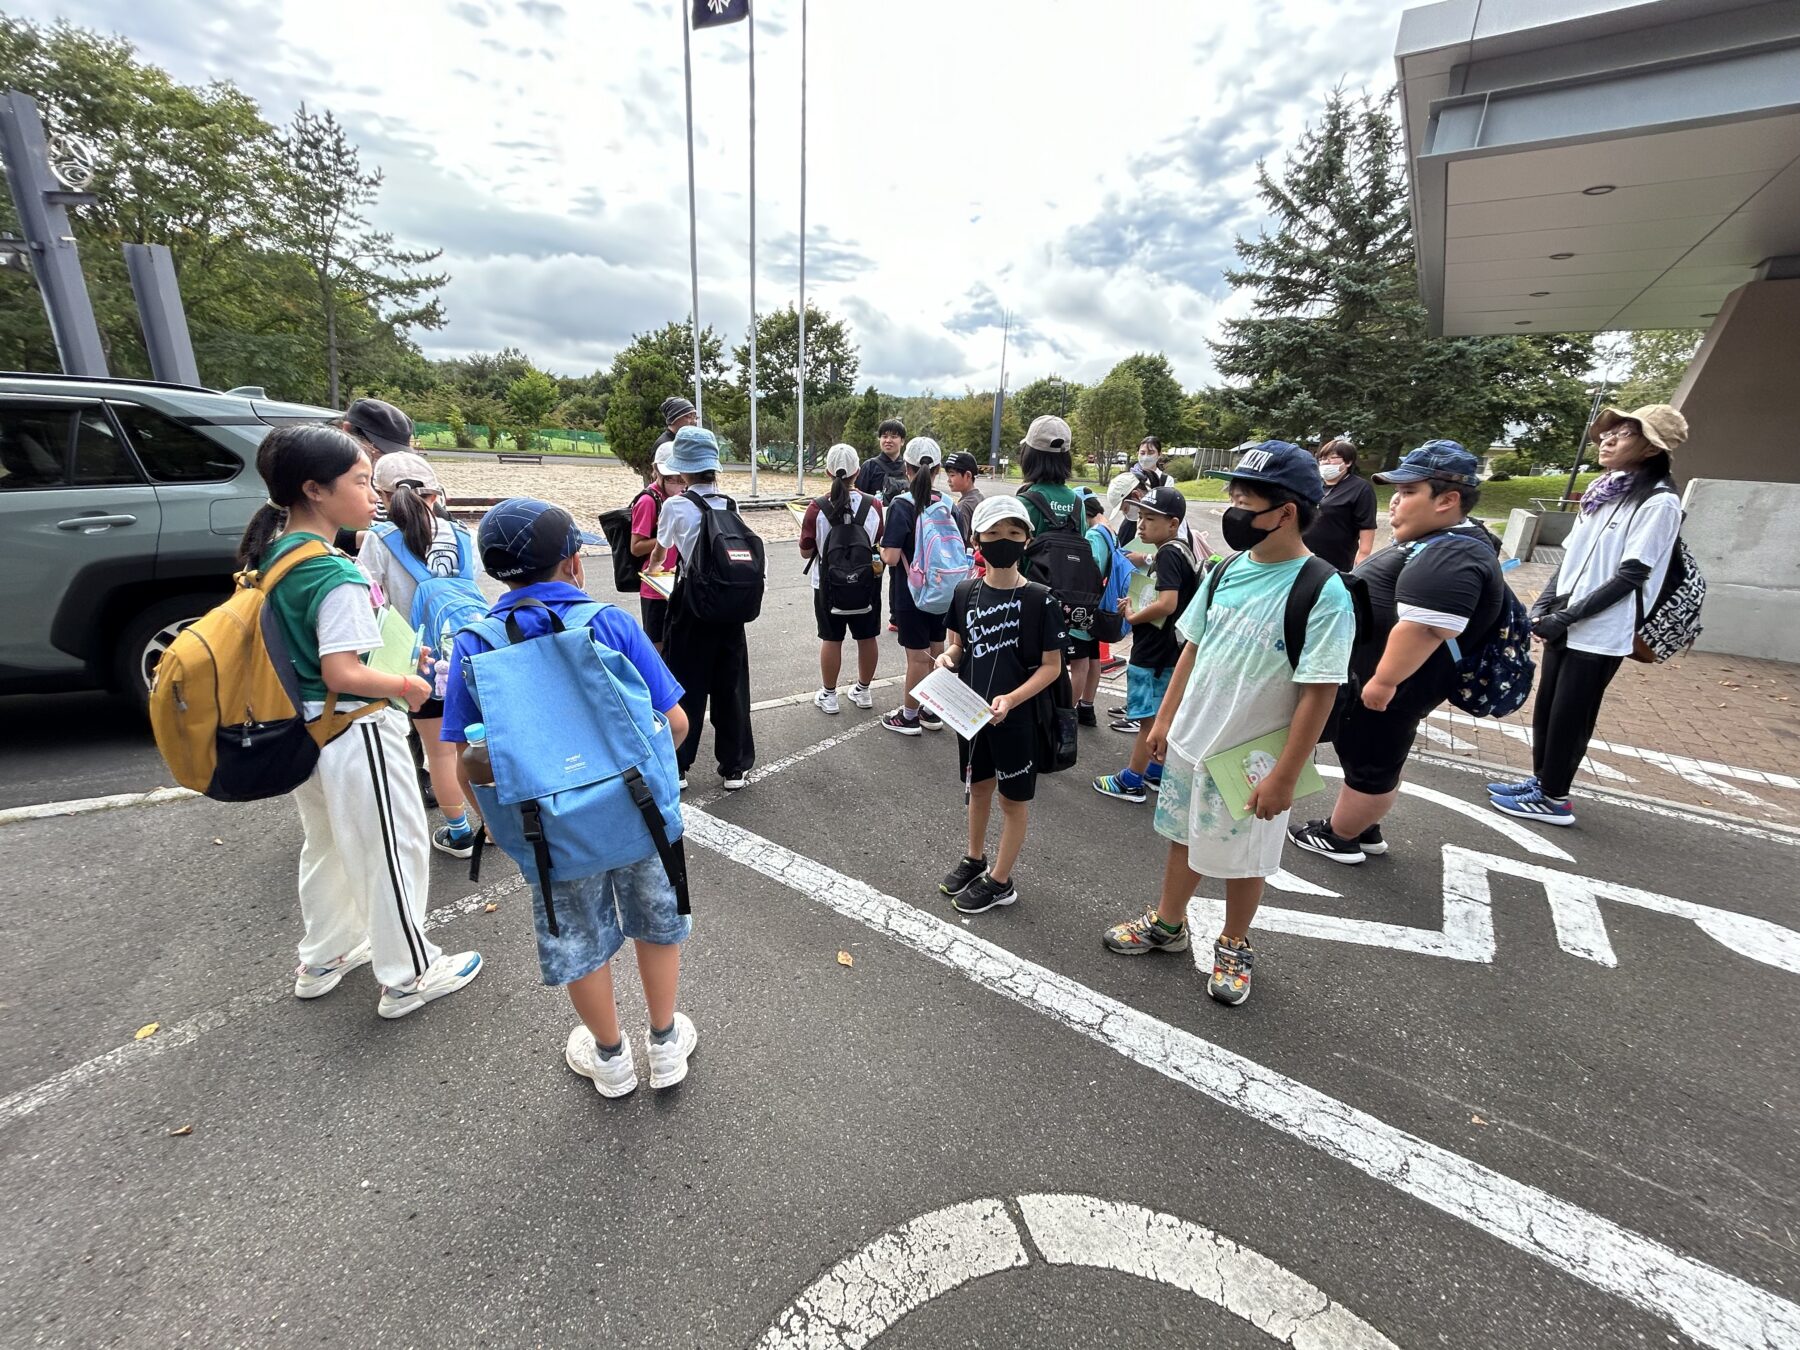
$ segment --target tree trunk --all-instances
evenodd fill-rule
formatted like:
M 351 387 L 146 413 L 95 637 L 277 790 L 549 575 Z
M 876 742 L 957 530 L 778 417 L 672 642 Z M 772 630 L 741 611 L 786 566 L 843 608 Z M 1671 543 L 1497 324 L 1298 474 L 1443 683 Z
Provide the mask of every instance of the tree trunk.
M 328 302 L 325 307 L 326 337 L 328 372 L 328 405 L 334 409 L 339 408 L 339 397 L 340 381 L 338 339 L 335 318 L 335 307 Z

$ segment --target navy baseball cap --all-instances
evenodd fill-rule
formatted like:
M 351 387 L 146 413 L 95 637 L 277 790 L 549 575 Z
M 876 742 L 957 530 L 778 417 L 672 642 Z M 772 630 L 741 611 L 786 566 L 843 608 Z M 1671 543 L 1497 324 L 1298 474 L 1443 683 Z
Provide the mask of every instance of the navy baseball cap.
M 1173 486 L 1164 485 L 1147 491 L 1138 503 L 1139 509 L 1157 515 L 1182 520 L 1186 517 L 1187 503 L 1182 493 Z
M 1281 488 L 1300 500 L 1316 505 L 1323 499 L 1323 482 L 1315 456 L 1292 443 L 1276 440 L 1265 440 L 1243 451 L 1236 465 L 1231 470 L 1210 470 L 1208 476 L 1243 483 L 1272 485 Z
M 578 552 L 584 544 L 601 544 L 600 537 L 581 531 L 568 510 L 541 500 L 525 498 L 506 499 L 488 511 L 479 524 L 477 539 L 484 568 L 495 578 L 507 580 L 550 569 Z
M 1394 469 L 1372 475 L 1374 482 L 1389 484 L 1400 484 L 1433 479 L 1474 488 L 1480 486 L 1479 463 L 1476 457 L 1459 443 L 1452 440 L 1440 439 L 1427 442 L 1408 453 Z
M 972 475 L 979 475 L 979 463 L 971 453 L 965 451 L 951 454 L 944 460 L 944 466 L 948 472 L 966 473 Z

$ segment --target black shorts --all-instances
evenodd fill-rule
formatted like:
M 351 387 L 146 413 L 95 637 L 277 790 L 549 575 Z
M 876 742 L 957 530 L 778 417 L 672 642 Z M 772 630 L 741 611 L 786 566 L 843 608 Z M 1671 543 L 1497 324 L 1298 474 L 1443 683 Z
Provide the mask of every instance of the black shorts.
M 875 639 L 881 631 L 881 617 L 878 604 L 872 606 L 866 613 L 854 615 L 833 614 L 828 608 L 821 588 L 814 591 L 814 611 L 818 638 L 826 642 L 841 642 L 847 634 L 857 641 Z
M 665 599 L 640 596 L 640 605 L 643 629 L 653 645 L 665 642 L 670 601 Z
M 1011 711 L 1005 724 L 984 726 L 970 742 L 957 737 L 959 756 L 959 776 L 966 776 L 969 782 L 978 783 L 998 778 L 997 789 L 1000 796 L 1013 801 L 1028 802 L 1034 799 L 1038 774 L 1035 762 L 1037 747 L 1037 730 L 1032 704 Z
M 947 615 L 932 615 L 909 606 L 903 609 L 896 609 L 893 616 L 897 626 L 900 647 L 907 650 L 926 650 L 945 641 L 947 630 Z
M 411 720 L 415 722 L 440 719 L 444 716 L 444 703 L 441 699 L 430 698 L 417 711 L 410 714 Z
M 1344 774 L 1344 785 L 1364 794 L 1380 795 L 1393 791 L 1401 781 L 1405 763 L 1424 713 L 1393 707 L 1377 713 L 1359 702 L 1352 702 L 1345 709 L 1332 745 Z
M 1088 659 L 1098 659 L 1100 654 L 1100 642 L 1096 639 L 1087 639 L 1071 638 L 1065 652 L 1065 658 L 1070 661 Z

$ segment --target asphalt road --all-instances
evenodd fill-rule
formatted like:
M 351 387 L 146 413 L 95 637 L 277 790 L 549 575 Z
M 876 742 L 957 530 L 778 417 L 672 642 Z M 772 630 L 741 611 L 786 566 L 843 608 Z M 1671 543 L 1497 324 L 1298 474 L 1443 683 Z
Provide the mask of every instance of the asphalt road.
M 760 779 L 728 799 L 697 773 L 688 823 L 696 921 L 683 995 L 703 1039 L 688 1083 L 607 1103 L 561 1064 L 567 998 L 539 985 L 522 888 L 503 859 L 475 887 L 452 859 L 433 859 L 438 941 L 483 950 L 488 969 L 465 991 L 397 1024 L 378 1021 L 367 970 L 313 1004 L 291 999 L 298 820 L 285 800 L 231 807 L 198 798 L 44 819 L 0 816 L 0 902 L 11 919 L 0 1042 L 0 1345 L 750 1346 L 785 1325 L 796 1343 L 906 1345 L 1800 1345 L 1800 1169 L 1798 836 L 1609 800 L 1584 802 L 1579 829 L 1551 833 L 1469 812 L 1480 778 L 1421 761 L 1388 829 L 1394 853 L 1352 870 L 1293 850 L 1261 924 L 1255 998 L 1237 1011 L 1212 1005 L 1190 957 L 1113 958 L 1098 933 L 1153 897 L 1163 857 L 1144 808 L 1098 798 L 1087 779 L 1122 762 L 1124 736 L 1084 731 L 1079 769 L 1041 784 L 1014 908 L 963 921 L 934 892 L 960 851 L 961 801 L 949 733 L 903 740 L 872 724 L 896 697 L 886 688 L 873 711 L 827 718 L 802 701 L 755 714 Z M 165 781 L 146 734 L 103 698 L 5 700 L 0 809 L 143 790 Z M 757 700 L 808 693 L 816 683 L 809 597 L 778 547 L 771 596 L 752 643 Z M 644 1018 L 625 957 L 626 1025 L 641 1039 Z M 899 672 L 898 651 L 884 638 L 882 676 Z

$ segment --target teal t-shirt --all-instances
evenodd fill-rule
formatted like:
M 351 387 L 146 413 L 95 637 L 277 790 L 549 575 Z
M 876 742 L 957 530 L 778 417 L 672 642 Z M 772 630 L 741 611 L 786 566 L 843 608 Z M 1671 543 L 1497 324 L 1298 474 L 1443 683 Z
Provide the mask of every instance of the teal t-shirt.
M 1171 728 L 1170 747 L 1190 763 L 1290 725 L 1299 700 L 1299 685 L 1343 683 L 1347 676 L 1355 625 L 1351 600 L 1343 582 L 1334 576 L 1326 583 L 1309 617 L 1298 667 L 1290 667 L 1284 640 L 1286 601 L 1306 557 L 1264 565 L 1245 552 L 1230 559 L 1208 610 L 1205 583 L 1178 620 L 1177 631 L 1196 648 L 1192 675 Z
M 318 642 L 318 617 L 321 604 L 330 592 L 349 582 L 367 589 L 370 581 L 349 558 L 335 551 L 328 556 L 304 562 L 281 579 L 269 598 L 298 674 L 303 701 L 323 702 L 330 694 L 323 683 Z M 330 542 L 315 534 L 297 532 L 278 537 L 265 552 L 258 566 L 266 567 L 305 541 Z

